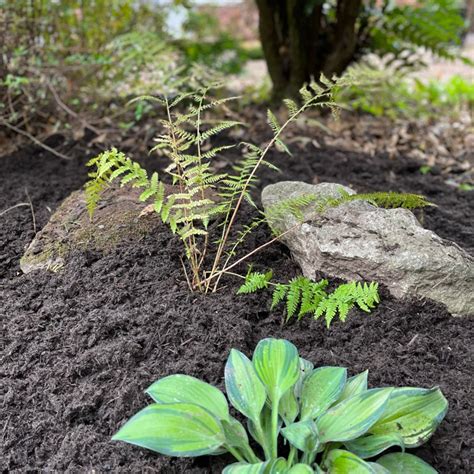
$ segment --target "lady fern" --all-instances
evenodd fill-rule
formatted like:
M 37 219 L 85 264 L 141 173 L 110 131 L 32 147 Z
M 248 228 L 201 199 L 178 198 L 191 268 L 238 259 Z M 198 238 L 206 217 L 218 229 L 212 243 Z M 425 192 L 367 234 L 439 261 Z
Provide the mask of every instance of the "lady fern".
M 325 292 L 329 282 L 324 279 L 317 282 L 312 281 L 304 276 L 299 276 L 292 279 L 286 284 L 279 283 L 277 284 L 271 283 L 272 273 L 271 271 L 265 273 L 249 271 L 245 278 L 245 283 L 238 289 L 237 294 L 248 294 L 273 286 L 271 309 L 275 308 L 281 303 L 285 303 L 286 311 L 286 322 L 295 316 L 300 320 L 305 314 L 313 314 L 315 320 L 324 316 L 328 329 L 334 317 L 338 316 L 341 321 L 345 321 L 350 310 L 356 305 L 365 312 L 370 312 L 379 303 L 378 284 L 374 282 L 369 283 L 351 282 L 339 285 L 332 293 Z
M 189 80 L 189 86 L 184 92 L 176 92 L 186 86 L 180 77 L 167 89 L 174 92 L 160 97 L 146 98 L 157 102 L 164 110 L 164 117 L 160 122 L 162 129 L 152 150 L 167 157 L 169 163 L 163 172 L 174 186 L 165 186 L 162 176 L 155 172 L 150 175 L 144 168 L 115 148 L 103 153 L 89 161 L 88 165 L 93 168 L 89 175 L 91 179 L 85 186 L 87 205 L 91 217 L 100 199 L 101 191 L 112 181 L 117 180 L 122 185 L 128 185 L 142 189 L 140 200 L 150 202 L 154 210 L 183 243 L 191 274 L 188 282 L 191 288 L 203 291 L 216 290 L 222 275 L 258 251 L 276 240 L 271 240 L 236 260 L 237 249 L 247 236 L 265 221 L 271 222 L 264 213 L 260 212 L 238 232 L 234 230 L 238 213 L 244 200 L 257 208 L 250 193 L 257 182 L 257 175 L 260 165 L 278 169 L 266 159 L 273 146 L 290 153 L 283 140 L 284 130 L 310 107 L 337 107 L 332 98 L 333 89 L 345 86 L 347 79 L 329 80 L 321 76 L 320 84 L 312 83 L 301 89 L 301 100 L 299 104 L 291 100 L 286 100 L 287 119 L 281 123 L 272 112 L 268 112 L 268 120 L 273 136 L 265 146 L 243 142 L 246 152 L 230 173 L 217 173 L 213 167 L 213 160 L 230 149 L 234 145 L 207 146 L 215 136 L 241 124 L 234 120 L 211 120 L 208 115 L 233 98 L 215 98 L 210 91 L 222 86 L 217 82 L 207 83 L 198 77 Z M 289 211 L 300 219 L 305 218 L 301 208 L 314 203 L 314 199 L 306 197 L 287 202 L 278 212 Z M 310 303 L 302 289 L 293 286 L 290 291 L 303 300 L 305 309 L 316 304 L 315 300 Z M 217 241 L 209 238 L 209 222 L 217 219 Z M 210 253 L 213 260 L 209 270 L 206 266 Z M 342 199 L 352 200 L 353 196 L 342 196 Z M 290 303 L 290 314 L 296 310 Z M 371 196 L 375 199 L 382 200 L 381 196 Z

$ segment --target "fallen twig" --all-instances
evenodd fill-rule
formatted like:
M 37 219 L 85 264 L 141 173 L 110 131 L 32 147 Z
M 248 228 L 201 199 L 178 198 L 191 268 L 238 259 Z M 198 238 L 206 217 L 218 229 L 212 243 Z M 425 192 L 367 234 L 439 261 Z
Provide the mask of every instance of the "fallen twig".
M 57 151 L 45 144 L 29 133 L 10 124 L 4 120 L 0 119 L 0 124 L 4 125 L 17 133 L 27 137 L 36 144 L 49 152 L 62 159 L 70 161 L 72 158 L 61 153 Z
M 19 203 L 4 210 L 0 212 L 0 216 L 1 216 L 16 208 L 26 206 L 30 206 L 30 204 L 25 202 L 26 203 Z
M 49 81 L 47 81 L 47 85 L 51 92 L 58 105 L 67 113 L 75 118 L 81 122 L 84 127 L 92 131 L 97 135 L 101 135 L 102 132 L 95 127 L 90 124 L 82 117 L 77 113 L 71 109 L 62 101 L 57 92 Z

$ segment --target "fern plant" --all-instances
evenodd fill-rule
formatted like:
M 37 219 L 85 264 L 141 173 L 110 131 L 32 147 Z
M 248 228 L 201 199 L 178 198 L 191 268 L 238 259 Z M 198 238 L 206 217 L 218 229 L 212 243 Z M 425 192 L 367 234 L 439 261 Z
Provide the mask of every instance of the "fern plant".
M 266 159 L 273 146 L 284 152 L 290 153 L 283 140 L 284 130 L 310 107 L 328 107 L 336 111 L 337 105 L 332 98 L 333 91 L 346 86 L 351 80 L 347 78 L 331 80 L 321 77 L 320 84 L 312 83 L 300 89 L 301 99 L 299 104 L 289 99 L 285 100 L 288 118 L 281 124 L 272 112 L 268 110 L 268 121 L 274 135 L 265 146 L 245 142 L 241 144 L 247 151 L 230 173 L 218 173 L 213 168 L 213 160 L 234 146 L 230 144 L 208 147 L 208 142 L 223 132 L 242 124 L 235 120 L 214 120 L 208 117 L 235 97 L 216 98 L 211 92 L 223 86 L 218 81 L 206 82 L 202 80 L 204 72 L 198 69 L 188 81 L 170 76 L 166 94 L 160 97 L 141 97 L 157 102 L 164 110 L 164 117 L 161 121 L 162 132 L 156 139 L 156 146 L 151 150 L 167 157 L 170 162 L 161 175 L 155 172 L 150 175 L 141 165 L 114 148 L 100 154 L 87 163 L 91 168 L 89 181 L 85 186 L 87 206 L 91 219 L 104 188 L 117 179 L 121 185 L 130 185 L 141 189 L 140 201 L 150 202 L 150 206 L 182 241 L 188 266 L 183 265 L 190 289 L 207 292 L 217 290 L 221 277 L 255 253 L 276 241 L 278 235 L 240 258 L 236 258 L 238 248 L 248 235 L 264 222 L 272 223 L 270 216 L 260 211 L 239 232 L 235 230 L 238 215 L 244 200 L 257 209 L 250 192 L 257 182 L 257 173 L 261 166 L 278 169 Z M 315 201 L 312 197 L 289 201 L 279 208 L 279 212 L 290 212 L 299 218 L 301 224 L 304 220 L 303 208 L 314 201 L 316 213 L 328 206 L 334 206 L 355 199 L 364 199 L 387 206 L 420 207 L 428 204 L 422 196 L 378 193 L 355 196 L 342 192 L 339 200 Z M 209 222 L 217 221 L 217 238 L 209 237 Z M 168 178 L 174 186 L 165 186 L 164 175 Z
M 390 53 L 404 62 L 422 62 L 419 58 L 418 49 L 423 48 L 440 57 L 447 59 L 459 58 L 468 64 L 473 62 L 453 49 L 461 44 L 461 34 L 466 27 L 466 23 L 461 14 L 461 7 L 460 2 L 453 0 L 421 0 L 412 5 L 398 5 L 390 0 L 384 0 L 383 5 L 378 15 L 373 13 L 377 11 L 373 7 L 367 9 L 367 14 L 371 17 L 367 20 L 370 39 L 370 49 L 374 52 L 383 54 Z
M 273 286 L 271 309 L 277 307 L 280 303 L 284 303 L 286 308 L 286 322 L 294 316 L 299 320 L 306 314 L 313 314 L 315 320 L 324 316 L 328 329 L 334 317 L 338 316 L 341 321 L 345 321 L 350 310 L 356 305 L 362 310 L 369 313 L 379 302 L 378 283 L 374 282 L 369 283 L 351 282 L 339 285 L 332 293 L 325 292 L 329 282 L 325 279 L 315 282 L 303 276 L 295 277 L 285 284 L 279 283 L 275 284 L 271 282 L 272 274 L 271 270 L 265 273 L 254 272 L 250 269 L 245 277 L 245 281 L 238 290 L 236 294 L 249 294 Z
M 150 175 L 137 163 L 116 149 L 111 149 L 90 160 L 88 164 L 92 169 L 89 175 L 91 179 L 85 186 L 87 207 L 92 218 L 102 191 L 111 181 L 118 180 L 121 185 L 129 185 L 143 189 L 139 199 L 151 203 L 155 212 L 183 242 L 190 272 L 185 267 L 189 287 L 203 291 L 216 290 L 221 277 L 230 267 L 237 248 L 254 228 L 263 222 L 261 217 L 251 221 L 236 237 L 233 231 L 239 211 L 244 200 L 256 207 L 249 192 L 257 181 L 257 171 L 261 165 L 276 169 L 266 158 L 271 147 L 289 152 L 283 141 L 283 131 L 309 108 L 314 106 L 335 108 L 336 104 L 332 100 L 331 91 L 337 82 L 322 79 L 322 86 L 313 83 L 301 90 L 301 103 L 286 100 L 288 117 L 281 125 L 272 112 L 268 111 L 268 121 L 273 133 L 271 140 L 263 147 L 250 143 L 242 143 L 248 151 L 230 173 L 216 173 L 212 167 L 212 160 L 234 145 L 223 145 L 204 149 L 204 145 L 219 133 L 242 124 L 234 120 L 209 120 L 208 115 L 234 97 L 216 98 L 210 93 L 223 85 L 217 82 L 206 84 L 197 76 L 187 81 L 194 87 L 181 93 L 175 92 L 186 87 L 182 79 L 167 89 L 176 91 L 161 97 L 147 97 L 163 107 L 165 117 L 160 121 L 163 131 L 156 139 L 157 144 L 152 150 L 167 156 L 169 164 L 164 171 L 174 186 L 168 193 L 161 175 L 156 172 Z M 212 219 L 219 220 L 219 235 L 216 241 L 210 241 L 208 226 Z M 206 266 L 209 253 L 213 253 L 210 268 Z

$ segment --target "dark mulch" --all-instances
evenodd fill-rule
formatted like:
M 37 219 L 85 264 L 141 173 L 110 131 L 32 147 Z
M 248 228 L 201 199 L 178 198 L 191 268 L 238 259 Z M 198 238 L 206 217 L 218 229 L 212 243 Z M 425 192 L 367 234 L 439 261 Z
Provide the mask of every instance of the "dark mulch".
M 74 254 L 71 263 L 61 273 L 19 274 L 18 259 L 33 236 L 30 209 L 23 206 L 0 217 L 0 305 L 2 340 L 2 469 L 6 471 L 109 471 L 178 473 L 219 471 L 223 464 L 222 458 L 179 460 L 165 458 L 138 448 L 111 442 L 110 437 L 124 421 L 148 402 L 142 391 L 158 377 L 177 372 L 191 374 L 222 387 L 223 368 L 228 352 L 233 346 L 250 355 L 260 337 L 284 337 L 296 343 L 302 355 L 318 365 L 344 365 L 353 374 L 369 368 L 371 386 L 406 385 L 428 387 L 439 384 L 450 403 L 449 413 L 433 439 L 417 453 L 443 473 L 473 473 L 472 382 L 472 319 L 452 318 L 443 307 L 432 302 L 410 299 L 396 300 L 382 290 L 382 304 L 370 315 L 353 312 L 345 325 L 337 321 L 328 331 L 322 322 L 308 319 L 281 327 L 281 312 L 269 313 L 267 300 L 261 295 L 235 297 L 236 282 L 229 280 L 218 294 L 207 296 L 189 293 L 181 271 L 179 246 L 166 230 L 143 240 L 138 247 L 122 247 L 107 255 L 91 252 Z M 298 179 L 310 182 L 330 180 L 353 186 L 359 191 L 388 189 L 423 193 L 440 207 L 427 210 L 424 225 L 473 252 L 473 195 L 445 186 L 442 176 L 421 176 L 418 164 L 404 159 L 390 160 L 383 155 L 371 157 L 329 149 L 307 150 L 289 158 L 277 157 L 285 171 L 284 179 Z M 9 157 L 1 157 L 0 211 L 25 200 L 25 186 L 34 205 L 37 224 L 40 229 L 61 200 L 83 183 L 87 175 L 83 165 L 90 152 L 77 144 L 74 161 L 64 162 L 31 147 Z M 283 280 L 298 271 L 284 247 L 277 245 L 257 256 L 258 268 L 273 267 L 275 275 Z M 269 237 L 263 229 L 250 239 L 249 248 Z

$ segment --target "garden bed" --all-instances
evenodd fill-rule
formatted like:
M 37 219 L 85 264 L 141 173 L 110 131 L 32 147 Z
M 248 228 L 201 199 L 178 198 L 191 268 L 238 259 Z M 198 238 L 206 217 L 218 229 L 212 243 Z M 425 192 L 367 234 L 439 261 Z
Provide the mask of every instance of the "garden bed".
M 54 471 L 199 472 L 219 472 L 225 464 L 222 457 L 206 457 L 194 460 L 171 459 L 109 440 L 120 425 L 149 401 L 142 391 L 157 378 L 174 373 L 186 373 L 222 387 L 224 362 L 232 346 L 250 355 L 261 337 L 283 337 L 295 343 L 303 356 L 318 365 L 344 365 L 351 375 L 369 368 L 369 383 L 373 386 L 440 386 L 450 405 L 447 417 L 429 443 L 416 453 L 442 473 L 472 473 L 472 452 L 474 430 L 469 418 L 472 413 L 472 318 L 453 318 L 440 304 L 414 299 L 395 300 L 382 288 L 382 303 L 369 315 L 354 310 L 346 323 L 336 322 L 328 331 L 322 322 L 309 318 L 282 327 L 282 311 L 268 312 L 269 299 L 259 295 L 235 296 L 238 281 L 228 279 L 218 294 L 206 296 L 189 293 L 181 268 L 179 242 L 165 229 L 133 246 L 124 245 L 105 255 L 92 251 L 76 253 L 62 272 L 21 274 L 18 261 L 34 234 L 30 209 L 25 205 L 0 216 L 0 310 L 3 345 L 1 367 L 3 394 L 2 414 L 3 434 L 1 469 L 5 471 L 50 470 Z M 474 253 L 474 200 L 471 192 L 463 192 L 446 185 L 444 175 L 421 175 L 418 162 L 402 158 L 390 160 L 385 154 L 371 156 L 309 146 L 291 158 L 278 156 L 276 162 L 284 171 L 284 175 L 264 175 L 262 185 L 282 179 L 314 182 L 332 181 L 351 186 L 359 192 L 382 190 L 423 193 L 438 206 L 425 211 L 423 225 Z M 0 181 L 0 211 L 25 200 L 25 186 L 33 203 L 37 228 L 43 227 L 54 210 L 69 193 L 81 186 L 86 178 L 85 160 L 93 152 L 78 144 L 71 150 L 76 159 L 65 162 L 31 147 L 0 160 L 3 171 Z M 259 254 L 254 261 L 258 270 L 272 268 L 277 280 L 286 280 L 299 272 L 283 245 L 276 245 Z M 247 243 L 249 249 L 268 239 L 268 231 L 262 227 Z

